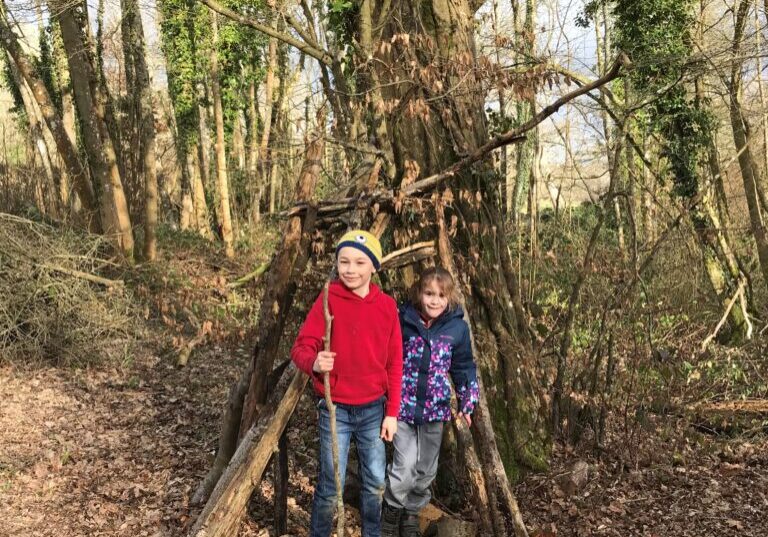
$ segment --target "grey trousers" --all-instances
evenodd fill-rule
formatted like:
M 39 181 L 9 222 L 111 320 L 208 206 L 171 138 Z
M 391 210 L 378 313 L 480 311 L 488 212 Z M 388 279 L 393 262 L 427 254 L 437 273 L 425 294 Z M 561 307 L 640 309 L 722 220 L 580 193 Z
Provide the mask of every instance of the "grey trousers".
M 415 514 L 430 502 L 431 496 L 430 486 L 437 473 L 438 459 L 442 438 L 443 422 L 421 424 L 418 427 L 398 420 L 397 432 L 393 440 L 394 450 L 393 462 L 388 467 L 385 494 L 384 498 L 391 507 L 402 509 Z

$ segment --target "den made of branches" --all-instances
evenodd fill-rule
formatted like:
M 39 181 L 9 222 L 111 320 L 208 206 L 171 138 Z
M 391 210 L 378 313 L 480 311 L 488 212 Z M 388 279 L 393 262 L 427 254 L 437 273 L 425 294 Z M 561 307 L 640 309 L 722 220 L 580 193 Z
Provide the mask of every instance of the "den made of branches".
M 335 14 L 333 38 L 325 49 L 312 30 L 282 13 L 301 40 L 210 0 L 203 0 L 213 11 L 252 27 L 317 59 L 331 115 L 322 110 L 317 119 L 318 131 L 309 142 L 296 190 L 297 205 L 288 211 L 283 237 L 267 274 L 252 365 L 231 392 L 225 414 L 216 462 L 192 501 L 207 502 L 192 534 L 225 535 L 241 517 L 254 479 L 258 482 L 265 463 L 256 431 L 277 438 L 283 429 L 271 427 L 277 401 L 267 402 L 276 382 L 263 373 L 274 368 L 286 318 L 305 267 L 319 256 L 327 256 L 334 239 L 350 226 L 368 228 L 394 252 L 382 277 L 389 287 L 407 288 L 419 267 L 439 263 L 456 273 L 468 309 L 472 311 L 472 325 L 484 390 L 473 433 L 458 435 L 475 458 L 465 479 L 470 481 L 482 531 L 498 535 L 524 535 L 526 531 L 510 488 L 510 480 L 546 467 L 549 447 L 548 407 L 534 374 L 536 357 L 520 297 L 520 285 L 504 238 L 500 178 L 491 162 L 491 151 L 511 143 L 523 143 L 532 129 L 567 102 L 618 77 L 623 60 L 616 62 L 602 78 L 585 84 L 545 108 L 518 127 L 491 138 L 484 110 L 485 84 L 491 79 L 524 97 L 546 78 L 532 72 L 518 77 L 481 61 L 475 50 L 473 20 L 478 4 L 470 2 L 362 2 Z M 324 142 L 323 124 L 330 122 L 333 140 L 342 146 L 351 181 L 337 198 L 317 200 L 314 194 Z M 278 413 L 284 423 L 295 405 L 296 379 L 287 393 Z M 339 47 L 353 46 L 349 57 L 339 53 Z

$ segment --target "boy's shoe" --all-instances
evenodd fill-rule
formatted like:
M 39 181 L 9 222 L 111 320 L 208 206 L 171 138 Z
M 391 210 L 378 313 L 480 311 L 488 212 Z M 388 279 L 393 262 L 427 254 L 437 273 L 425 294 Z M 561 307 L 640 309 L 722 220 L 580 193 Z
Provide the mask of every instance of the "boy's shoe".
M 400 529 L 400 520 L 404 510 L 391 507 L 386 501 L 382 501 L 382 508 L 381 531 L 381 537 L 401 537 L 399 529 Z
M 401 532 L 400 537 L 422 537 L 419 528 L 419 520 L 418 513 L 405 512 L 401 520 Z

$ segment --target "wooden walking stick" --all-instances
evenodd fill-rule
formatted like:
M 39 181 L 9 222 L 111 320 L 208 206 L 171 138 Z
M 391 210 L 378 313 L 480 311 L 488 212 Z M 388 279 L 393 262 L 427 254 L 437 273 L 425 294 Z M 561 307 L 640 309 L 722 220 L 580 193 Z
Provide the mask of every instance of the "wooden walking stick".
M 345 517 L 344 513 L 343 494 L 341 486 L 340 464 L 339 457 L 339 447 L 337 433 L 335 404 L 332 401 L 329 372 L 325 372 L 323 376 L 324 378 L 324 392 L 326 404 L 329 411 L 330 426 L 332 441 L 332 452 L 334 467 L 334 475 L 336 490 L 338 516 L 337 523 L 337 537 L 344 537 Z M 323 302 L 325 326 L 324 351 L 329 352 L 330 348 L 331 332 L 333 317 L 330 313 L 329 304 L 329 289 L 330 281 L 326 281 L 323 288 Z

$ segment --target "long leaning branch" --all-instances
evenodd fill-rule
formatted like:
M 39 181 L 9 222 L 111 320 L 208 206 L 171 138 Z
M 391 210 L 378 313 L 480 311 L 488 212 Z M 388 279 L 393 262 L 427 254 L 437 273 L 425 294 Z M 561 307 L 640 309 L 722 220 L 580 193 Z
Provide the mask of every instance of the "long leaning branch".
M 341 483 L 339 452 L 339 444 L 337 432 L 336 411 L 336 407 L 332 400 L 330 381 L 330 374 L 326 371 L 323 375 L 325 400 L 329 413 L 330 428 L 332 441 L 332 453 L 334 468 L 334 478 L 336 490 L 337 508 L 337 535 L 344 536 L 345 516 Z M 326 281 L 323 290 L 323 309 L 325 324 L 324 351 L 329 352 L 331 349 L 331 337 L 333 318 L 330 312 L 329 305 L 329 288 L 330 282 Z
M 507 145 L 523 141 L 527 133 L 559 110 L 563 105 L 608 83 L 620 76 L 622 68 L 626 68 L 631 65 L 630 61 L 624 53 L 620 53 L 609 70 L 601 77 L 588 84 L 582 85 L 577 89 L 562 96 L 549 105 L 545 107 L 529 120 L 518 127 L 496 136 L 445 170 L 405 186 L 398 191 L 388 190 L 372 193 L 370 197 L 370 202 L 390 201 L 399 196 L 410 196 L 424 193 L 432 190 L 445 181 L 457 175 L 466 168 L 482 160 L 494 150 Z M 341 212 L 355 206 L 359 200 L 358 196 L 336 200 L 331 200 L 324 207 L 322 203 L 318 209 L 318 217 L 326 213 Z M 296 204 L 293 208 L 285 212 L 284 216 L 294 216 L 306 210 L 306 204 Z

